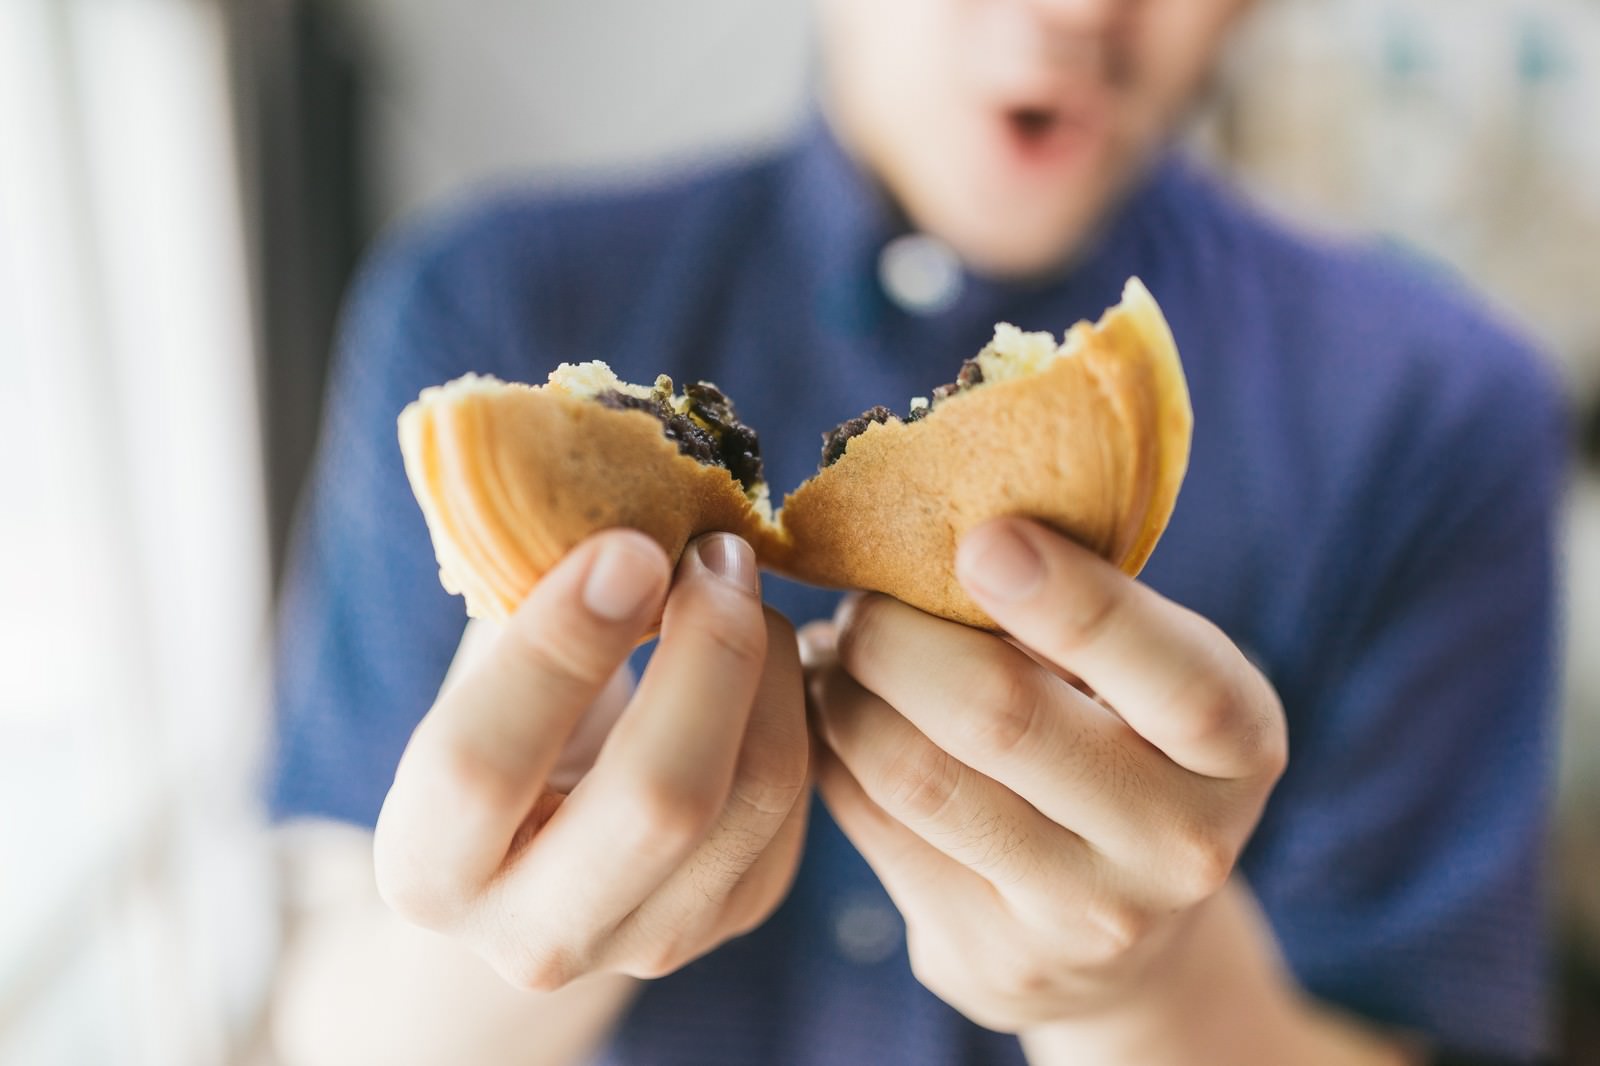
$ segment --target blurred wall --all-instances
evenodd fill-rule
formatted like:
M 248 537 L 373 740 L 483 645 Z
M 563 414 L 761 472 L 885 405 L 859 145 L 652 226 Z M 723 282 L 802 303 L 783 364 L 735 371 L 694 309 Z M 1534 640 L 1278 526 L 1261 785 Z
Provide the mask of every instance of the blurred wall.
M 517 176 L 550 176 L 595 168 L 621 168 L 737 143 L 776 138 L 799 117 L 805 104 L 811 37 L 808 0 L 674 0 L 670 3 L 640 3 L 635 0 L 478 0 L 457 5 L 428 0 L 343 0 L 350 18 L 365 34 L 373 65 L 369 77 L 369 165 L 377 220 L 387 220 L 478 182 Z
M 1600 302 L 1592 299 L 1600 269 L 1600 141 L 1600 4 L 1593 0 L 1423 0 L 1267 0 L 1237 45 L 1222 101 L 1227 163 L 1257 194 L 1313 217 L 1384 233 L 1462 272 L 1523 322 L 1558 360 L 1574 393 L 1589 399 L 1600 393 Z

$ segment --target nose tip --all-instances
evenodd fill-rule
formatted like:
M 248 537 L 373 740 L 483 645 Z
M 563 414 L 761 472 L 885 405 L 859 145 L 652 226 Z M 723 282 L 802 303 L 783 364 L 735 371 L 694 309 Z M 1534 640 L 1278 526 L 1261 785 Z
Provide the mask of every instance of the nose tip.
M 1124 6 L 1124 0 L 1025 0 L 1039 18 L 1055 28 L 1081 33 L 1096 33 L 1105 31 L 1119 14 L 1119 9 Z
M 1079 83 L 1108 76 L 1119 61 L 1117 55 L 1125 29 L 1119 23 L 1126 18 L 1136 0 L 992 0 L 973 9 L 982 13 L 976 28 L 988 38 L 986 52 L 1005 57 L 1014 81 L 1027 82 L 1031 93 L 1045 82 L 1059 88 L 1064 79 Z

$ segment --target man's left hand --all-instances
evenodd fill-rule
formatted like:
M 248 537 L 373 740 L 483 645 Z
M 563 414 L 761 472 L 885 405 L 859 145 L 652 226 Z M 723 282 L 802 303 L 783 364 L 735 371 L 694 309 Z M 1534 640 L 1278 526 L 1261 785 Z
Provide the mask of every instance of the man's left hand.
M 810 627 L 801 637 L 811 653 L 810 690 L 818 748 L 818 786 L 836 820 L 874 869 L 906 920 L 910 964 L 921 982 L 976 1022 L 1006 1032 L 1097 1014 L 1138 996 L 1150 976 L 1179 946 L 1204 903 L 1223 890 L 1287 758 L 1285 719 L 1272 687 L 1220 630 L 1066 539 L 1029 521 L 1001 520 L 975 530 L 961 544 L 957 566 L 963 585 L 1012 640 L 941 620 L 880 595 L 848 600 L 832 626 Z

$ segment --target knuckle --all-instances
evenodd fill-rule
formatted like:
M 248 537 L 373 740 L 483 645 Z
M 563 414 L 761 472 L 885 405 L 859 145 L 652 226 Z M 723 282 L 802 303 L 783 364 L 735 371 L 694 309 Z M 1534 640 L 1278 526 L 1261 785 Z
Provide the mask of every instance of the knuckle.
M 1186 828 L 1178 832 L 1171 846 L 1171 857 L 1168 862 L 1169 875 L 1182 901 L 1192 904 L 1208 898 L 1220 891 L 1232 875 L 1235 859 L 1235 848 L 1213 831 L 1202 828 Z
M 617 969 L 625 975 L 641 980 L 655 980 L 668 976 L 687 963 L 689 959 L 676 942 L 669 941 L 643 950 L 633 958 L 621 964 Z
M 769 841 L 765 834 L 724 824 L 705 843 L 695 857 L 695 876 L 707 901 L 724 900 L 761 857 Z
M 746 935 L 761 927 L 773 913 L 781 901 L 788 884 L 787 878 L 767 877 L 749 891 L 741 895 L 737 893 L 731 898 L 732 908 L 726 917 L 730 939 Z
M 1188 746 L 1207 747 L 1225 742 L 1235 748 L 1250 742 L 1249 729 L 1241 729 L 1240 693 L 1230 677 L 1217 671 L 1210 671 L 1185 692 L 1183 714 L 1176 716 L 1181 733 L 1180 742 Z
M 753 901 L 729 917 L 729 939 L 734 939 L 748 935 L 762 926 L 771 912 L 771 906 L 757 906 L 758 901 Z
M 907 955 L 910 971 L 917 982 L 935 996 L 970 1017 L 982 1011 L 979 1004 L 989 997 L 978 994 L 977 989 L 985 986 L 984 982 L 975 975 L 970 964 L 956 961 L 950 949 L 929 936 L 912 937 L 908 930 Z
M 1230 752 L 1230 763 L 1239 766 L 1244 774 L 1277 778 L 1286 766 L 1288 754 L 1287 731 L 1280 703 L 1271 683 L 1239 653 L 1224 654 L 1221 649 L 1233 649 L 1226 634 L 1209 621 L 1196 616 L 1195 623 L 1204 629 L 1203 640 L 1216 650 L 1214 658 L 1180 696 L 1181 713 L 1174 716 L 1175 741 L 1186 746 Z
M 711 946 L 706 942 L 704 915 L 698 916 L 647 904 L 624 925 L 624 945 L 617 953 L 613 969 L 628 976 L 643 980 L 653 980 L 668 976 L 691 962 Z
M 535 629 L 515 624 L 507 627 L 504 647 L 521 661 L 535 676 L 549 678 L 575 686 L 597 687 L 605 683 L 616 669 L 620 658 L 616 641 L 606 639 L 593 627 L 568 619 L 561 625 L 542 624 Z
M 1286 730 L 1274 708 L 1250 705 L 1235 707 L 1231 712 L 1233 719 L 1231 742 L 1241 761 L 1241 766 L 1249 771 L 1251 776 L 1259 776 L 1275 781 L 1286 768 L 1288 755 Z
M 399 863 L 391 859 L 384 859 L 382 850 L 375 850 L 374 874 L 379 898 L 395 914 L 410 924 L 430 929 L 438 929 L 448 925 L 460 902 L 459 895 L 424 877 L 418 876 L 419 867 L 413 863 Z
M 1101 899 L 1091 905 L 1088 916 L 1091 924 L 1099 935 L 1091 939 L 1086 946 L 1086 960 L 1090 965 L 1099 967 L 1110 966 L 1126 956 L 1149 935 L 1156 919 L 1150 911 L 1124 898 Z
M 1268 730 L 1271 737 L 1263 744 L 1261 762 L 1264 775 L 1267 780 L 1274 783 L 1281 779 L 1289 764 L 1289 749 L 1287 733 L 1280 722 L 1274 721 Z
M 389 910 L 408 923 L 432 930 L 443 930 L 452 926 L 458 917 L 470 904 L 473 894 L 470 884 L 450 867 L 422 853 L 402 834 L 389 828 L 381 820 L 373 842 L 373 870 L 375 887 L 379 898 Z
M 1003 759 L 1019 751 L 1035 733 L 1041 708 L 1040 695 L 1030 676 L 1022 670 L 998 667 L 975 672 L 969 680 L 970 688 L 966 695 L 966 712 L 955 719 L 962 750 L 984 758 Z
M 1275 783 L 1287 769 L 1289 760 L 1289 742 L 1287 726 L 1283 710 L 1275 689 L 1263 679 L 1264 695 L 1261 699 L 1254 716 L 1255 727 L 1253 737 L 1252 755 L 1266 777 Z
M 908 927 L 906 945 L 910 970 L 919 984 L 938 994 L 945 983 L 948 968 L 944 964 L 941 952 L 927 936 L 917 935 Z
M 688 850 L 701 837 L 716 815 L 719 805 L 709 789 L 701 785 L 658 778 L 636 780 L 628 795 L 622 798 L 625 820 L 633 835 L 631 846 L 644 853 L 655 855 L 677 854 Z
M 1088 647 L 1099 642 L 1115 622 L 1121 603 L 1118 587 L 1108 581 L 1089 586 L 1076 611 L 1061 619 L 1058 636 L 1061 651 L 1069 652 Z
M 758 706 L 747 734 L 732 792 L 732 799 L 761 815 L 786 815 L 804 794 L 807 785 L 810 754 L 805 720 L 799 712 L 778 721 L 765 717 Z
M 670 975 L 679 967 L 667 960 L 665 956 L 653 956 L 648 958 L 622 964 L 617 970 L 624 975 L 642 981 L 654 981 Z
M 518 990 L 534 993 L 554 993 L 567 986 L 582 973 L 578 961 L 570 952 L 552 948 L 540 951 L 526 950 L 494 963 L 494 967 L 505 981 Z
M 803 716 L 797 722 L 796 734 L 793 743 L 783 745 L 784 752 L 771 767 L 759 776 L 767 787 L 781 790 L 789 796 L 788 804 L 790 808 L 804 796 L 809 786 L 811 766 L 810 741 Z
M 467 821 L 480 821 L 495 818 L 518 804 L 523 788 L 522 784 L 511 779 L 492 758 L 480 749 L 456 739 L 430 748 L 432 787 L 436 788 L 443 807 Z
M 730 798 L 736 804 L 762 820 L 779 819 L 786 817 L 800 800 L 805 790 L 805 766 L 803 756 L 797 773 L 789 772 L 792 768 L 787 765 L 781 768 L 782 772 L 771 775 L 758 774 L 742 775 L 735 781 Z
M 1120 803 L 1143 803 L 1154 798 L 1155 792 L 1139 748 L 1112 735 L 1095 737 L 1083 743 L 1083 749 L 1094 757 L 1080 770 L 1079 779 L 1084 789 L 1102 800 Z M 1127 729 L 1127 735 L 1135 735 L 1131 729 Z
M 847 742 L 848 727 L 857 713 L 857 708 L 866 695 L 844 669 L 831 669 L 814 681 L 810 696 L 814 703 L 813 721 L 821 737 L 834 751 Z
M 1014 884 L 1025 878 L 1029 866 L 1022 854 L 1028 843 L 1026 833 L 1010 819 L 996 813 L 978 813 L 966 821 L 958 831 L 959 845 L 964 853 L 974 856 L 972 864 L 982 869 L 986 878 L 1000 885 Z
M 857 674 L 860 667 L 874 657 L 874 649 L 881 641 L 886 600 L 875 595 L 863 595 L 852 604 L 836 638 L 836 650 L 840 662 L 851 675 Z
M 937 822 L 946 811 L 955 793 L 959 779 L 959 768 L 952 757 L 926 741 L 918 738 L 905 744 L 885 765 L 882 779 L 888 801 L 893 808 L 912 820 L 923 822 Z
M 1021 960 L 1005 968 L 997 979 L 997 994 L 1014 1005 L 1026 1004 L 1051 996 L 1057 986 L 1056 975 L 1038 959 L 1030 958 Z
M 751 620 L 749 606 L 742 595 L 737 599 L 733 596 L 720 597 L 693 616 L 689 627 L 698 633 L 701 638 L 742 667 L 754 668 L 763 665 L 766 657 L 767 637 L 767 626 Z

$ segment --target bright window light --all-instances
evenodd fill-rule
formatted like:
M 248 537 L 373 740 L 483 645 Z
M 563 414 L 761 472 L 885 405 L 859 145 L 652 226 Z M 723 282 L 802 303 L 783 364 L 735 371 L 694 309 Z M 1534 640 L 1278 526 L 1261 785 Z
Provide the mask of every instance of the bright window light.
M 189 0 L 10 0 L 0 6 L 0 348 L 0 500 L 0 664 L 0 1005 L 0 1062 L 211 1066 L 235 1061 L 258 1017 L 276 940 L 273 868 L 254 803 L 255 761 L 264 732 L 268 591 L 252 327 L 221 7 Z

